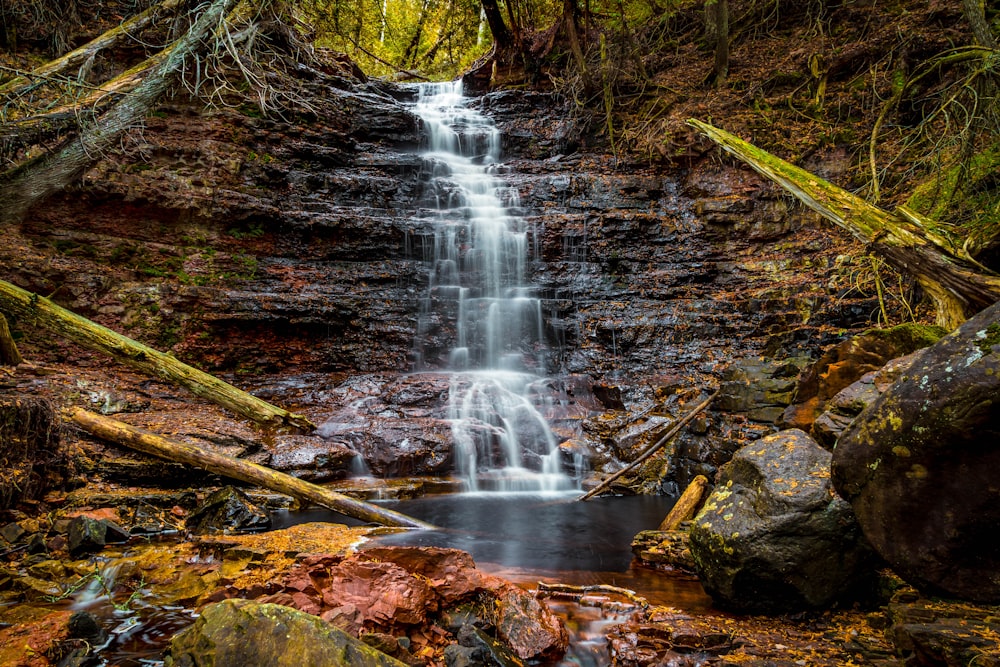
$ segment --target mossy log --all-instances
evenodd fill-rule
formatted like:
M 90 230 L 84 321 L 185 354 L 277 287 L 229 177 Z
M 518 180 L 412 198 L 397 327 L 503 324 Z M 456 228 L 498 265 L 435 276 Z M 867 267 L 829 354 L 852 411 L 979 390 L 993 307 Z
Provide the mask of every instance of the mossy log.
M 75 69 L 80 70 L 101 51 L 112 47 L 125 38 L 134 38 L 159 20 L 176 12 L 188 0 L 165 0 L 128 19 L 84 45 L 23 75 L 17 76 L 0 86 L 0 95 L 9 96 L 16 95 L 40 81 L 47 80 Z
M 59 151 L 29 162 L 4 175 L 5 182 L 0 188 L 0 200 L 5 204 L 0 210 L 0 223 L 18 222 L 34 204 L 63 189 L 87 167 L 102 152 L 115 146 L 124 132 L 140 123 L 163 93 L 170 87 L 194 56 L 211 47 L 209 38 L 239 0 L 212 0 L 185 34 L 160 54 L 167 54 L 146 72 L 139 84 L 94 122 L 82 127 L 78 136 Z
M 24 325 L 29 324 L 42 327 L 90 349 L 105 353 L 123 363 L 144 373 L 181 385 L 198 395 L 259 423 L 273 425 L 286 425 L 309 431 L 316 427 L 304 417 L 272 405 L 204 372 L 185 364 L 177 359 L 124 336 L 61 307 L 45 298 L 0 280 L 0 311 L 13 315 Z
M 867 245 L 871 252 L 881 257 L 898 271 L 911 275 L 935 304 L 937 324 L 952 331 L 970 316 L 1000 300 L 1000 276 L 982 267 L 943 237 L 931 230 L 915 212 L 902 208 L 890 213 L 872 205 L 851 193 L 742 140 L 730 133 L 692 118 L 688 123 L 702 132 L 726 151 L 740 159 L 762 175 L 780 185 L 805 204 Z
M 160 436 L 133 426 L 74 406 L 63 412 L 67 417 L 90 434 L 107 441 L 160 458 L 193 466 L 230 478 L 256 485 L 290 496 L 304 502 L 319 505 L 353 518 L 388 526 L 415 528 L 434 528 L 431 525 L 399 513 L 348 497 L 325 488 L 248 461 L 204 450 L 180 441 Z

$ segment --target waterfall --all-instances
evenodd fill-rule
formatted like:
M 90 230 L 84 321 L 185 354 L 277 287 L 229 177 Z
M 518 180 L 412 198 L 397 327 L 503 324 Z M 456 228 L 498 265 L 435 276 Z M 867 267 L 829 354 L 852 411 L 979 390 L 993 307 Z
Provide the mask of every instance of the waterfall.
M 424 231 L 423 258 L 428 266 L 428 288 L 420 306 L 415 354 L 416 370 L 446 370 L 451 373 L 448 412 L 454 438 L 456 466 L 468 490 L 534 491 L 572 488 L 572 479 L 562 473 L 557 443 L 539 409 L 545 405 L 546 349 L 541 304 L 535 288 L 527 283 L 528 232 L 525 220 L 517 214 L 520 204 L 516 189 L 505 186 L 501 178 L 500 134 L 492 120 L 469 107 L 460 82 L 421 84 L 414 111 L 423 120 L 425 140 L 422 154 L 428 213 L 414 222 Z

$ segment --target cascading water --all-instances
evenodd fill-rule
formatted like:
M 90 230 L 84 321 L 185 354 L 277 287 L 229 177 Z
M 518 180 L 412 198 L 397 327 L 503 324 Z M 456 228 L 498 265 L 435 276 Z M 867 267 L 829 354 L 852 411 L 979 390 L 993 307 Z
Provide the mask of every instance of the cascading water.
M 452 372 L 448 402 L 458 471 L 469 490 L 544 491 L 573 488 L 572 478 L 562 473 L 557 443 L 539 409 L 547 401 L 544 377 L 547 352 L 540 299 L 525 277 L 528 258 L 528 232 L 524 219 L 516 214 L 519 204 L 517 192 L 500 181 L 500 134 L 492 120 L 469 107 L 460 82 L 421 84 L 415 112 L 424 122 L 426 142 L 423 154 L 430 217 L 416 221 L 427 231 L 422 249 L 429 267 L 428 292 L 422 300 L 415 351 L 417 370 L 444 369 Z

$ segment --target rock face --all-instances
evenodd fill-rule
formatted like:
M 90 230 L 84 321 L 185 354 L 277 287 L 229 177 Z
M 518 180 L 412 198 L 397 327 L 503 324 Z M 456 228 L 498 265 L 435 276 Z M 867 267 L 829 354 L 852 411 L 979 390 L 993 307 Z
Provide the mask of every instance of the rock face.
M 852 423 L 839 439 L 833 460 L 833 479 L 838 492 L 850 501 L 869 542 L 909 582 L 970 600 L 1000 602 L 1000 550 L 997 546 L 996 528 L 1000 523 L 1000 488 L 995 481 L 1000 462 L 1000 304 L 995 304 L 961 326 L 958 330 L 918 355 L 909 369 Z
M 933 343 L 946 333 L 941 328 L 910 323 L 883 330 L 875 329 L 849 339 L 825 352 L 820 359 L 804 372 L 796 387 L 794 401 L 784 412 L 778 424 L 786 428 L 798 428 L 808 432 L 816 418 L 822 413 L 828 401 L 840 391 L 869 373 L 877 370 L 892 359 L 906 355 Z
M 690 549 L 705 589 L 721 607 L 757 612 L 780 612 L 804 608 L 819 608 L 860 593 L 872 573 L 872 554 L 865 542 L 848 503 L 835 495 L 829 479 L 830 455 L 803 432 L 793 429 L 768 436 L 736 453 L 732 460 L 720 469 L 716 488 L 691 526 Z
M 866 407 L 875 401 L 914 361 L 916 352 L 890 361 L 880 370 L 867 373 L 858 380 L 839 392 L 827 402 L 825 411 L 817 417 L 812 426 L 812 434 L 819 444 L 832 452 L 840 435 Z
M 303 84 L 316 112 L 308 118 L 268 119 L 234 109 L 212 111 L 179 103 L 157 109 L 129 154 L 109 154 L 94 164 L 78 186 L 41 204 L 16 228 L 0 229 L 0 265 L 10 268 L 5 278 L 127 335 L 259 393 L 278 405 L 297 405 L 322 428 L 323 439 L 277 442 L 267 449 L 277 468 L 317 481 L 343 477 L 356 453 L 376 476 L 443 475 L 453 471 L 452 434 L 443 407 L 448 383 L 412 377 L 418 314 L 428 289 L 437 213 L 428 189 L 428 169 L 416 152 L 420 139 L 419 121 L 405 104 L 416 89 L 319 76 Z M 735 355 L 801 356 L 833 341 L 828 331 L 854 329 L 866 322 L 875 300 L 841 297 L 848 273 L 831 258 L 852 253 L 846 243 L 752 172 L 703 161 L 682 171 L 623 161 L 588 143 L 576 116 L 552 95 L 505 91 L 474 101 L 494 117 L 504 136 L 504 156 L 497 175 L 516 195 L 527 233 L 526 278 L 542 301 L 547 377 L 581 377 L 612 385 L 604 398 L 615 406 L 662 391 L 665 375 L 705 384 Z M 732 449 L 716 457 L 699 438 L 685 443 L 675 478 L 681 486 L 697 474 L 713 474 Z M 780 377 L 766 405 L 748 416 L 767 430 L 784 408 L 790 377 Z M 32 337 L 22 352 L 40 360 L 68 360 L 80 352 L 68 344 Z M 631 456 L 657 428 L 612 443 L 618 456 Z M 432 342 L 426 371 L 441 367 L 445 350 Z M 576 413 L 557 434 L 565 441 L 578 436 Z M 538 403 L 583 408 L 555 392 Z M 382 377 L 371 395 L 358 388 L 360 376 Z M 311 387 L 292 387 L 295 378 Z
M 165 664 L 171 667 L 245 667 L 249 665 L 269 665 L 275 667 L 341 667 L 346 664 L 355 667 L 405 667 L 403 663 L 373 648 L 314 616 L 280 605 L 234 599 L 212 604 L 204 608 L 194 624 L 174 637 Z

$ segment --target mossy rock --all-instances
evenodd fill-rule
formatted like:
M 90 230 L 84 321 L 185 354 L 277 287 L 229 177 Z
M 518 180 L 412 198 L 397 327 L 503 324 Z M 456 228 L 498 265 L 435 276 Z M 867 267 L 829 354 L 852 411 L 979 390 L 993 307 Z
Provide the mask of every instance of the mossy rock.
M 406 667 L 403 663 L 326 623 L 318 617 L 285 606 L 240 599 L 231 599 L 207 606 L 192 626 L 173 636 L 164 667 L 346 667 Z

